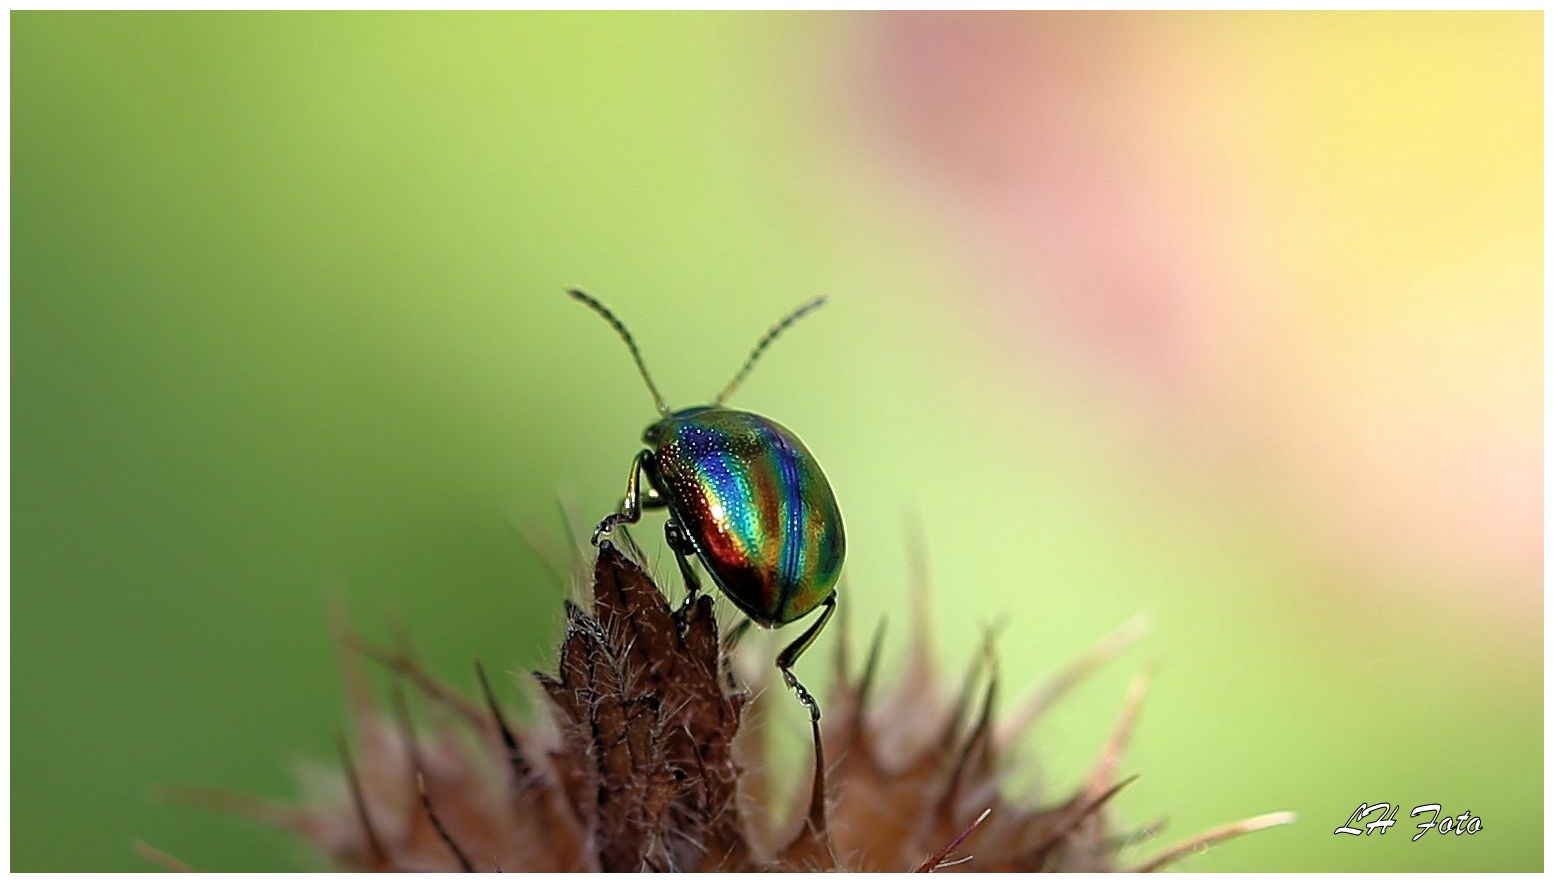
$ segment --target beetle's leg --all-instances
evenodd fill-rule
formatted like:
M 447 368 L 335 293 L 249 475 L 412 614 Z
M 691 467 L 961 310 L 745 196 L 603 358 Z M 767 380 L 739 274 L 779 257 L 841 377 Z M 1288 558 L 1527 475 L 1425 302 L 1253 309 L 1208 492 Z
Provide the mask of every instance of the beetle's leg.
M 639 505 L 641 510 L 645 510 L 667 507 L 667 499 L 663 497 L 649 484 L 639 496 Z M 628 547 L 628 555 L 639 560 L 643 559 L 643 554 L 628 531 L 622 529 L 621 536 Z M 624 510 L 628 504 L 626 498 L 623 498 L 619 509 Z
M 640 477 L 643 466 L 652 455 L 648 450 L 642 450 L 634 458 L 630 468 L 626 493 L 618 511 L 607 516 L 598 524 L 592 536 L 592 544 L 597 547 L 604 536 L 618 523 L 633 524 L 640 520 L 641 510 Z
M 638 495 L 638 505 L 642 511 L 668 507 L 668 500 L 649 484 Z M 627 498 L 623 498 L 619 508 L 624 510 L 627 505 Z
M 700 581 L 689 561 L 689 556 L 695 555 L 695 549 L 678 525 L 672 518 L 665 523 L 665 534 L 666 542 L 675 554 L 687 591 L 687 595 L 680 609 L 683 614 L 696 599 L 701 589 Z
M 837 603 L 835 591 L 822 602 L 824 608 L 818 619 L 793 642 L 786 647 L 777 658 L 776 663 L 788 687 L 794 690 L 800 702 L 808 708 L 813 721 L 819 722 L 820 710 L 818 704 L 804 686 L 793 674 L 791 670 L 796 661 L 810 646 L 827 623 L 834 612 Z

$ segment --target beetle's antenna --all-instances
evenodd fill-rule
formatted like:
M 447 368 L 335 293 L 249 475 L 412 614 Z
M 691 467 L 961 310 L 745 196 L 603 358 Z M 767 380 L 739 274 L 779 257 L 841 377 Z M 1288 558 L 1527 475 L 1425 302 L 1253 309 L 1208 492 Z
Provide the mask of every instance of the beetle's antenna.
M 774 340 L 789 327 L 805 315 L 824 305 L 827 297 L 821 296 L 803 304 L 791 312 L 769 330 L 758 342 L 737 374 L 714 400 L 713 405 L 721 405 L 746 378 L 759 358 Z
M 592 309 L 608 322 L 621 337 L 628 348 L 660 414 L 668 415 L 669 409 L 649 374 L 639 349 L 631 334 L 620 320 L 606 307 L 593 297 L 578 289 L 569 289 L 568 294 Z

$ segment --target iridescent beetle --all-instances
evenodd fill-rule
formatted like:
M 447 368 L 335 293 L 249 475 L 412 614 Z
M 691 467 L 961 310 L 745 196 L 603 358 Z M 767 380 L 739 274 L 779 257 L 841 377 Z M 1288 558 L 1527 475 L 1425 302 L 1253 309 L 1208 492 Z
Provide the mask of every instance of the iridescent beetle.
M 738 629 L 742 630 L 752 622 L 771 629 L 790 624 L 820 608 L 818 619 L 780 653 L 775 664 L 815 720 L 821 715 L 816 701 L 792 673 L 792 667 L 825 626 L 837 607 L 835 587 L 845 554 L 843 522 L 832 491 L 816 459 L 790 430 L 758 414 L 722 407 L 772 341 L 799 318 L 824 304 L 824 298 L 813 299 L 786 316 L 759 340 L 737 375 L 710 404 L 671 412 L 651 379 L 636 343 L 621 321 L 598 301 L 580 290 L 568 293 L 600 314 L 624 340 L 661 416 L 643 432 L 644 446 L 631 463 L 625 497 L 618 511 L 602 519 L 592 537 L 596 546 L 615 525 L 637 523 L 644 508 L 667 507 L 666 542 L 677 558 L 691 601 L 701 589 L 688 557 L 697 555 L 717 586 L 748 618 Z M 639 483 L 644 472 L 650 485 L 644 492 Z

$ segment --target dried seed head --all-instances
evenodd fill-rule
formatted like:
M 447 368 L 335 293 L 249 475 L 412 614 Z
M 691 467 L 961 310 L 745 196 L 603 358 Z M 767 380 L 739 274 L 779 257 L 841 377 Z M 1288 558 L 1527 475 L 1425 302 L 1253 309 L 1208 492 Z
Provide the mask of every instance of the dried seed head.
M 342 661 L 357 739 L 354 753 L 341 741 L 342 771 L 315 773 L 309 780 L 311 798 L 294 807 L 206 791 L 182 793 L 185 799 L 250 815 L 293 831 L 322 851 L 337 869 L 355 871 L 655 871 L 850 870 L 1103 871 L 1121 868 L 1153 870 L 1231 836 L 1294 820 L 1290 814 L 1268 815 L 1215 829 L 1150 859 L 1122 858 L 1138 837 L 1112 829 L 1108 804 L 1131 780 L 1115 777 L 1148 683 L 1139 676 L 1091 774 L 1077 792 L 1051 806 L 1027 806 L 1008 800 L 1000 789 L 1017 735 L 1080 678 L 1140 636 L 1142 625 L 1130 622 L 1040 689 L 1000 725 L 994 719 L 997 678 L 990 644 L 954 698 L 936 705 L 925 685 L 935 680 L 932 661 L 920 647 L 894 694 L 875 699 L 881 631 L 855 675 L 845 635 L 837 649 L 837 677 L 822 725 L 813 727 L 813 765 L 798 794 L 770 795 L 763 716 L 747 714 L 752 702 L 781 700 L 781 693 L 747 693 L 738 686 L 708 595 L 673 611 L 645 569 L 607 542 L 593 567 L 591 609 L 569 601 L 556 674 L 533 675 L 551 709 L 550 721 L 518 730 L 509 723 L 483 670 L 476 666 L 483 697 L 472 701 L 424 671 L 405 645 L 393 650 L 366 645 L 339 624 L 341 644 L 388 667 L 397 676 L 388 711 L 374 703 L 354 654 Z M 401 687 L 408 683 L 431 704 L 431 727 L 416 731 Z M 170 867 L 177 861 L 144 845 L 141 853 Z

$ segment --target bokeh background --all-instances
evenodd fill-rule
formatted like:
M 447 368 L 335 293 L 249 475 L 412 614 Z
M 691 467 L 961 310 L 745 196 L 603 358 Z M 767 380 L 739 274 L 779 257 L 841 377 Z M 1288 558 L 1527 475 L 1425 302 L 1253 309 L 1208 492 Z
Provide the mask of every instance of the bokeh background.
M 771 351 L 736 400 L 794 427 L 821 459 L 844 506 L 850 542 L 845 591 L 855 631 L 886 616 L 900 656 L 912 554 L 929 558 L 938 647 L 952 681 L 990 623 L 1001 624 L 1004 683 L 1025 689 L 1138 611 L 1153 632 L 1040 725 L 1027 747 L 1050 794 L 1080 780 L 1136 668 L 1160 668 L 1126 767 L 1144 776 L 1118 803 L 1124 822 L 1169 818 L 1164 840 L 1256 813 L 1292 808 L 1301 821 L 1193 856 L 1190 870 L 1535 869 L 1542 867 L 1542 20 L 1540 14 L 12 14 L 12 859 L 15 870 L 140 870 L 136 837 L 209 870 L 314 868 L 283 835 L 155 798 L 157 785 L 200 783 L 287 797 L 297 759 L 328 759 L 342 718 L 325 605 L 338 592 L 370 635 L 401 619 L 435 670 L 468 687 L 472 656 L 519 674 L 547 663 L 563 591 L 513 527 L 565 549 L 558 499 L 586 522 L 613 504 L 650 405 L 618 341 L 561 290 L 587 286 L 627 319 L 674 404 L 710 397 L 772 319 L 817 292 L 834 300 Z M 1408 842 L 1407 808 L 1433 802 L 1483 818 L 1481 834 Z M 1403 803 L 1399 827 L 1384 837 L 1334 837 L 1359 802 Z M 832 636 L 806 664 L 819 684 Z

